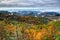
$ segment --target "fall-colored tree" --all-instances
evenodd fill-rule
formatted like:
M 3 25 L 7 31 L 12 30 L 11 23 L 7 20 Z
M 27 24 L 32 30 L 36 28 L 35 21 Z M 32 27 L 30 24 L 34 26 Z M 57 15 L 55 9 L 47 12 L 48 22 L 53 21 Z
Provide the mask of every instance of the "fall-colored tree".
M 49 40 L 55 40 L 54 37 L 54 36 L 56 33 L 56 29 L 54 25 L 51 25 L 48 29 L 48 36 Z

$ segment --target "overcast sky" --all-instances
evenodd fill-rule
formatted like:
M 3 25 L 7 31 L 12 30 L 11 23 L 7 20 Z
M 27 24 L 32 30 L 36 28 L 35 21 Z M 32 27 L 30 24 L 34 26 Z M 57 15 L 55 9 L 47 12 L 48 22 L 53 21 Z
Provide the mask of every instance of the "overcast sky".
M 21 7 L 26 7 L 27 9 L 29 9 L 29 7 L 32 7 L 32 8 L 30 8 L 30 9 L 32 9 L 32 10 L 34 9 L 34 10 L 42 10 L 43 11 L 44 10 L 44 11 L 57 11 L 60 12 L 60 0 L 0 0 L 0 10 L 9 10 L 7 9 L 8 7 L 13 7 L 9 9 L 13 9 L 14 7 L 18 7 L 19 10 L 19 6 L 21 8 Z M 22 8 L 24 10 L 24 8 Z M 25 9 L 25 10 L 27 10 Z M 6 8 L 5 8 L 6 7 Z M 37 7 L 37 8 L 36 7 Z M 16 9 L 16 8 L 15 9 Z M 36 9 L 35 8 L 36 8 Z
M 42 7 L 40 6 L 44 7 L 42 6 L 53 7 L 60 7 L 60 0 L 0 0 L 0 7 L 4 6 L 5 7 Z

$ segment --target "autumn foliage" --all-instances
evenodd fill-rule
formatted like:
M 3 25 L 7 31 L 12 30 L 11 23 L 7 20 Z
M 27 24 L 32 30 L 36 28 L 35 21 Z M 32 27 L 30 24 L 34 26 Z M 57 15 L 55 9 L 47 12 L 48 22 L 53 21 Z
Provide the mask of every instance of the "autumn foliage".
M 20 17 L 18 18 L 20 20 L 16 21 L 16 20 L 10 20 L 10 21 L 6 21 L 6 20 L 4 20 L 0 22 L 0 38 L 3 39 L 5 38 L 5 39 L 9 39 L 10 40 L 12 39 L 12 40 L 16 40 L 14 38 L 16 38 L 17 40 L 55 40 L 55 35 L 58 34 L 60 35 L 60 30 L 57 30 L 56 28 L 58 26 L 59 27 L 60 25 L 58 25 L 59 22 L 57 22 L 57 24 L 56 23 L 54 24 L 54 23 L 50 23 L 51 24 L 47 23 L 47 24 L 40 24 L 40 22 L 39 21 L 42 21 L 39 19 L 38 18 L 35 19 L 34 17 L 32 18 L 28 16 L 27 17 Z M 11 36 L 12 38 L 10 38 Z M 9 34 L 12 34 L 12 35 Z M 1 35 L 3 35 L 1 36 Z M 57 39 L 57 37 L 56 38 Z M 19 18 L 20 18 L 20 19 Z M 37 20 L 38 19 L 38 20 Z M 38 20 L 39 20 L 39 21 Z M 9 37 L 9 38 L 8 38 Z

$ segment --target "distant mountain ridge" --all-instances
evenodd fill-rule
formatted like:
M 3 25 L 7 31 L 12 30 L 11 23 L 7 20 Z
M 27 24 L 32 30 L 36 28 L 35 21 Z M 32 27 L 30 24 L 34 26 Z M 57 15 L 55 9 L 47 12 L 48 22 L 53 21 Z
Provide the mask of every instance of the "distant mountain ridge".
M 4 11 L 0 11 L 0 14 L 9 15 L 7 14 L 12 14 L 13 12 L 13 15 L 24 16 L 38 16 L 36 17 L 41 16 L 45 16 L 43 17 L 52 16 L 60 16 L 60 14 L 57 12 L 45 12 L 33 11 L 22 11 L 14 12 Z
M 60 14 L 57 12 L 43 12 L 38 16 L 42 16 L 46 17 L 50 16 L 48 17 L 53 16 L 60 16 Z
M 15 19 L 21 16 L 26 16 L 35 17 L 39 18 L 40 17 L 46 18 L 50 20 L 54 20 L 59 19 L 60 21 L 60 14 L 57 12 L 45 12 L 33 11 L 22 11 L 14 12 L 4 11 L 0 11 L 0 19 L 1 17 L 6 18 L 4 17 L 8 18 L 6 17 L 10 18 Z

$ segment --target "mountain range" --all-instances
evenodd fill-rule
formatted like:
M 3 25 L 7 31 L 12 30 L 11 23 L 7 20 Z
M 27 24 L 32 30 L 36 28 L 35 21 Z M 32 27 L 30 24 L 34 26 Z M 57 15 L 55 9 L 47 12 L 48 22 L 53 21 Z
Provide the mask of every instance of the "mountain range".
M 39 17 L 37 16 L 46 17 L 56 16 L 60 16 L 60 13 L 56 12 L 46 12 L 34 11 L 22 11 L 14 12 L 4 11 L 0 11 L 0 16 L 1 14 L 8 15 L 9 14 L 21 16 L 35 16 Z

